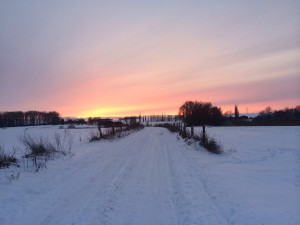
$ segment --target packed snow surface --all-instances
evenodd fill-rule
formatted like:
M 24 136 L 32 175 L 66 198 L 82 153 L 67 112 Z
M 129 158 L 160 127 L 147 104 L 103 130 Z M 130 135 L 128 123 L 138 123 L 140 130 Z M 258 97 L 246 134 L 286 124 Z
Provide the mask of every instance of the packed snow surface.
M 236 224 L 251 225 L 264 224 L 277 225 L 288 224 L 293 225 L 300 224 L 300 127 L 230 127 L 208 128 L 207 132 L 221 142 L 224 152 L 220 155 L 209 154 L 196 143 L 186 143 L 176 135 L 163 128 L 153 128 L 149 127 L 118 140 L 88 143 L 87 138 L 89 131 L 85 129 L 70 130 L 74 138 L 73 154 L 49 161 L 47 167 L 37 173 L 27 169 L 25 161 L 20 167 L 12 167 L 0 170 L 0 225 L 47 225 L 90 224 L 167 225 Z M 25 128 L 0 129 L 0 144 L 7 152 L 14 146 L 17 150 L 17 156 L 21 158 L 22 152 L 17 136 L 23 133 Z M 31 127 L 25 132 L 51 136 L 53 132 L 64 132 L 56 127 Z M 7 177 L 20 171 L 20 178 L 10 181 Z

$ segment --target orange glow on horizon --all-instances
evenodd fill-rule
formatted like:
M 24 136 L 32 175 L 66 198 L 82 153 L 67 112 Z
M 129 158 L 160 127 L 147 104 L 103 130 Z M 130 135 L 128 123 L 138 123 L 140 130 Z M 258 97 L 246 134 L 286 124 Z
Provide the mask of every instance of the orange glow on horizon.
M 76 117 L 84 118 L 93 117 L 120 117 L 132 115 L 125 112 L 132 112 L 137 108 L 131 107 L 118 107 L 102 108 L 98 108 L 100 107 L 93 109 L 85 111 L 82 112 L 76 115 Z
M 179 75 L 167 82 L 167 77 L 173 73 L 160 75 L 155 73 L 148 76 L 150 72 L 137 74 L 124 73 L 121 77 L 117 75 L 97 76 L 97 74 L 109 74 L 109 71 L 105 71 L 100 68 L 92 68 L 96 71 L 89 71 L 94 75 L 89 79 L 82 78 L 78 81 L 71 81 L 69 85 L 55 94 L 51 95 L 51 100 L 47 102 L 46 106 L 53 105 L 57 105 L 56 110 L 64 117 L 78 117 L 82 118 L 95 117 L 117 117 L 147 115 L 177 115 L 179 107 L 187 100 L 195 101 L 210 102 L 215 106 L 220 107 L 223 113 L 227 111 L 234 111 L 234 105 L 237 104 L 239 108 L 240 114 L 253 113 L 257 113 L 269 106 L 276 110 L 299 105 L 299 99 L 275 101 L 270 97 L 267 91 L 266 86 L 276 92 L 282 92 L 280 89 L 283 82 L 283 76 L 276 79 L 264 79 L 257 81 L 239 82 L 227 84 L 226 82 L 220 81 L 223 85 L 210 82 L 208 77 L 195 76 L 192 80 L 186 80 Z M 289 86 L 289 90 L 297 90 L 296 85 L 298 78 L 291 76 L 285 86 Z M 224 77 L 228 76 L 224 73 Z
M 168 100 L 164 101 L 162 98 L 160 104 L 154 103 L 150 104 L 127 106 L 107 106 L 99 107 L 99 105 L 94 107 L 90 106 L 90 110 L 82 110 L 75 113 L 71 108 L 67 109 L 67 108 L 60 110 L 61 116 L 68 117 L 86 118 L 93 117 L 118 117 L 146 115 L 178 115 L 179 107 L 186 101 L 180 101 L 180 104 L 174 103 L 165 107 L 163 106 L 168 104 Z M 265 103 L 266 102 L 259 103 L 241 104 L 237 104 L 240 114 L 247 114 L 258 113 L 263 110 L 269 105 L 273 110 L 280 110 L 286 107 L 295 107 L 300 104 L 298 98 L 293 100 L 285 101 L 277 101 Z M 219 105 L 212 102 L 213 105 L 221 108 L 223 114 L 228 111 L 234 112 L 234 104 L 226 105 Z M 193 101 L 196 99 L 188 99 Z
M 135 107 L 101 107 L 103 108 L 96 107 L 93 109 L 88 110 L 73 114 L 66 112 L 62 112 L 62 116 L 67 117 L 87 118 L 92 117 L 123 117 L 129 116 L 150 115 L 163 115 L 161 114 L 168 115 L 176 115 L 178 114 L 178 110 L 153 110 L 145 108 L 146 109 L 141 109 L 141 108 L 137 106 Z
M 237 104 L 239 111 L 240 114 L 254 114 L 259 113 L 259 112 L 264 110 L 265 108 L 270 106 L 272 109 L 273 110 L 281 110 L 286 108 L 295 108 L 295 107 L 300 105 L 300 100 L 298 99 L 291 99 L 293 100 L 277 101 L 263 102 L 259 103 L 245 104 Z M 236 105 L 223 105 L 222 107 L 221 105 L 222 113 L 223 113 L 231 111 L 233 114 L 234 112 L 234 106 Z

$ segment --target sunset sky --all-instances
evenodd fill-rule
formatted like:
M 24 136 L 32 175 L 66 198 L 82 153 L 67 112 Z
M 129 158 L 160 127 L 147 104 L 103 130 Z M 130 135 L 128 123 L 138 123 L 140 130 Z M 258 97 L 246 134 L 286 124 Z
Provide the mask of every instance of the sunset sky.
M 262 110 L 267 106 L 278 109 L 300 105 L 300 1 L 278 0 L 231 1 L 173 0 L 135 0 L 103 1 L 99 0 L 41 1 L 37 0 L 17 1 L 2 0 L 0 4 L 0 111 L 25 111 L 30 110 L 49 111 L 56 110 L 63 116 L 87 117 L 92 116 L 117 116 L 147 114 L 177 114 L 179 107 L 187 100 L 209 101 L 214 105 L 221 107 L 224 112 L 231 109 L 237 104 L 241 113 L 254 113 Z

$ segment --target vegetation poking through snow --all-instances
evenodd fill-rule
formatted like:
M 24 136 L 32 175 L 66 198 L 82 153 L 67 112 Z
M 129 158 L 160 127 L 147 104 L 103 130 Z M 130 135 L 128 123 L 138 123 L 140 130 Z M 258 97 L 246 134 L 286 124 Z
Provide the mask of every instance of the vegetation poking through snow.
M 0 168 L 6 168 L 13 164 L 16 164 L 17 162 L 17 160 L 15 156 L 15 151 L 14 151 L 11 153 L 9 153 L 5 152 L 3 147 L 1 145 L 0 148 Z
M 19 137 L 20 140 L 26 148 L 27 151 L 24 156 L 26 158 L 30 157 L 45 156 L 47 157 L 52 156 L 57 153 L 59 153 L 65 155 L 71 153 L 72 146 L 73 142 L 73 138 L 70 133 L 69 131 L 65 130 L 63 135 L 58 134 L 60 133 L 55 133 L 54 137 L 52 140 L 48 138 L 42 136 L 38 137 L 35 137 L 25 132 L 24 134 Z
M 222 152 L 222 145 L 213 138 L 210 137 L 206 134 L 205 129 L 199 135 L 195 135 L 194 131 L 194 127 L 191 127 L 191 129 L 187 129 L 187 128 L 184 124 L 178 123 L 162 123 L 164 124 L 160 124 L 154 125 L 158 127 L 163 127 L 167 128 L 170 132 L 175 132 L 179 134 L 183 139 L 190 140 L 199 141 L 199 144 L 210 152 L 212 153 L 219 154 Z
M 101 125 L 98 125 L 98 127 L 97 131 L 95 130 L 91 130 L 89 140 L 90 142 L 104 140 L 111 140 L 117 138 L 121 138 L 126 136 L 132 133 L 133 132 L 140 130 L 144 128 L 144 126 L 139 124 L 132 124 L 130 125 L 122 126 L 122 125 L 117 127 L 113 126 L 109 128 L 106 128 L 104 132 L 103 127 L 102 129 Z
M 58 134 L 60 133 L 55 133 L 54 137 L 56 150 L 60 153 L 64 155 L 66 155 L 70 154 L 72 149 L 74 138 L 69 131 L 65 129 L 63 135 Z
M 13 171 L 9 174 L 6 174 L 6 177 L 10 183 L 11 182 L 14 180 L 18 180 L 20 176 L 20 171 Z
M 222 148 L 221 144 L 217 142 L 214 138 L 209 137 L 208 135 L 203 133 L 204 132 L 201 132 L 200 137 L 200 145 L 207 149 L 208 151 L 212 153 L 219 154 L 222 152 Z

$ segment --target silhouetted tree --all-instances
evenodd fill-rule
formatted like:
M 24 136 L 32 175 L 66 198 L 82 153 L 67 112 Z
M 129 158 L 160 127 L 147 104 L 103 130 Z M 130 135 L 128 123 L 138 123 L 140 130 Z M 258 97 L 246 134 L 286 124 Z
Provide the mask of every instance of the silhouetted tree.
M 221 124 L 223 119 L 221 109 L 217 107 L 213 107 L 211 103 L 207 102 L 190 101 L 186 101 L 179 109 L 179 114 L 182 118 L 183 122 L 188 126 L 192 126 L 213 125 L 219 125 Z
M 238 107 L 239 106 L 235 105 L 235 110 L 234 108 L 235 115 L 235 119 L 238 119 L 239 117 L 239 112 Z
M 259 113 L 260 114 L 256 117 L 254 119 L 255 122 L 279 122 L 299 122 L 300 120 L 300 107 L 298 106 L 294 108 L 286 108 L 282 110 L 277 110 L 273 111 L 271 107 L 268 107 Z
M 223 122 L 223 117 L 221 109 L 217 107 L 213 107 L 211 110 L 211 125 L 221 125 Z
M 266 115 L 270 115 L 272 112 L 273 111 L 271 107 L 269 106 L 267 107 L 263 110 L 259 112 L 259 115 L 263 115 L 262 116 Z

